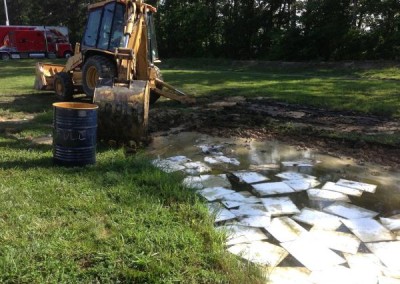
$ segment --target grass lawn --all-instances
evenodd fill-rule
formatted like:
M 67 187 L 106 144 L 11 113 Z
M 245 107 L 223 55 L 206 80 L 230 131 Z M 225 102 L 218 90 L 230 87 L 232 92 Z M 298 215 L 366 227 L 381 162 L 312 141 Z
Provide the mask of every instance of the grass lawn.
M 35 60 L 17 60 L 0 63 L 0 282 L 17 283 L 105 283 L 112 282 L 155 283 L 257 283 L 259 276 L 256 270 L 226 253 L 223 246 L 223 236 L 214 232 L 212 222 L 202 201 L 191 191 L 180 185 L 181 176 L 166 174 L 152 167 L 144 153 L 131 157 L 125 157 L 123 150 L 113 149 L 99 144 L 96 165 L 80 168 L 54 167 L 52 163 L 52 146 L 32 143 L 35 138 L 52 134 L 52 104 L 57 99 L 50 93 L 32 90 Z M 317 105 L 332 109 L 353 110 L 396 117 L 400 117 L 399 82 L 399 68 L 359 69 L 344 69 L 281 67 L 234 65 L 227 61 L 187 60 L 166 60 L 161 67 L 166 81 L 196 96 L 224 96 L 267 97 L 287 102 Z M 13 123 L 10 119 L 20 120 Z
M 350 110 L 386 116 L 400 117 L 400 67 L 373 67 L 369 68 L 345 65 L 332 67 L 321 65 L 284 64 L 240 63 L 223 60 L 209 60 L 194 59 L 190 60 L 168 60 L 163 63 L 161 69 L 166 80 L 173 85 L 180 87 L 187 92 L 196 96 L 224 96 L 265 97 L 285 102 L 309 105 L 335 110 Z
M 166 174 L 153 167 L 144 153 L 127 157 L 121 149 L 112 149 L 99 144 L 96 165 L 80 168 L 66 168 L 52 166 L 52 145 L 39 145 L 32 142 L 35 138 L 52 134 L 52 103 L 56 99 L 51 93 L 32 91 L 34 67 L 34 60 L 0 62 L 0 261 L 0 283 L 233 283 L 259 283 L 260 273 L 254 268 L 225 252 L 222 235 L 214 231 L 212 221 L 203 202 L 190 190 L 181 185 L 182 176 Z M 7 121 L 18 118 L 19 122 Z

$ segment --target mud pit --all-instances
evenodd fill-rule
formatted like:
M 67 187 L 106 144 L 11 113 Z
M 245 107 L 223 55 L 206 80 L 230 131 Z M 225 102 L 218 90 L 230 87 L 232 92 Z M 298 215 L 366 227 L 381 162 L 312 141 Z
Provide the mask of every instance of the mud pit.
M 201 99 L 195 106 L 189 107 L 171 108 L 163 105 L 163 102 L 158 103 L 150 110 L 150 132 L 154 135 L 167 135 L 184 131 L 195 131 L 221 137 L 229 137 L 252 138 L 260 140 L 268 140 L 275 139 L 303 149 L 308 149 L 338 157 L 349 157 L 355 159 L 360 164 L 370 162 L 382 165 L 382 170 L 400 169 L 400 144 L 396 142 L 390 145 L 382 143 L 367 143 L 364 139 L 334 138 L 335 137 L 353 137 L 357 136 L 368 137 L 379 135 L 400 136 L 400 120 L 377 116 L 348 112 L 331 111 L 305 106 L 288 104 L 275 102 L 264 98 L 246 99 L 242 97 L 231 97 L 224 100 L 217 101 L 206 98 Z

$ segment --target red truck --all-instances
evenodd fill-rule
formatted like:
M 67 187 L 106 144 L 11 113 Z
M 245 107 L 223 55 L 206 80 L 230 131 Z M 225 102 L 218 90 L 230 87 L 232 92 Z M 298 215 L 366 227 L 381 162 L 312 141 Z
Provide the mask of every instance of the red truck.
M 66 27 L 56 26 L 0 26 L 0 59 L 7 60 L 11 58 L 31 58 L 54 57 L 58 57 L 67 58 L 73 54 L 72 48 L 68 38 L 68 30 Z

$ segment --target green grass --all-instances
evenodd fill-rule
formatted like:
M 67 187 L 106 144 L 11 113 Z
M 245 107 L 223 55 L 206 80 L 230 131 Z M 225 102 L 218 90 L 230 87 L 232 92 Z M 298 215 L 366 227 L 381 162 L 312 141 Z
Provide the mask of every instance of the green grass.
M 335 67 L 329 68 L 324 66 L 280 64 L 272 63 L 272 67 L 267 64 L 251 63 L 239 65 L 239 63 L 219 60 L 215 63 L 208 61 L 204 62 L 194 59 L 193 62 L 188 60 L 171 60 L 164 63 L 163 75 L 168 82 L 179 87 L 196 96 L 223 97 L 231 96 L 258 97 L 270 98 L 279 101 L 290 103 L 310 105 L 335 110 L 348 110 L 391 117 L 400 117 L 400 67 L 386 67 L 371 69 Z M 190 68 L 184 67 L 189 64 Z
M 361 76 L 370 78 L 374 79 L 393 80 L 400 80 L 400 75 L 399 68 L 392 67 L 390 68 L 386 68 L 378 70 L 369 70 L 361 71 L 360 74 Z
M 222 237 L 214 232 L 211 221 L 204 206 L 192 192 L 179 184 L 180 177 L 163 173 L 155 169 L 142 156 L 126 158 L 121 150 L 101 149 L 96 165 L 83 168 L 65 168 L 52 166 L 50 145 L 38 147 L 2 137 L 0 141 L 1 148 L 0 179 L 0 282 L 21 283 L 82 283 L 95 282 L 108 283 L 117 281 L 143 283 L 170 283 L 176 281 L 186 283 L 218 283 L 247 281 L 237 272 L 252 269 L 243 267 L 224 252 Z
M 166 174 L 152 167 L 144 153 L 129 158 L 120 150 L 99 146 L 96 165 L 80 168 L 65 168 L 52 166 L 52 145 L 37 145 L 31 141 L 36 137 L 47 136 L 52 133 L 52 103 L 56 101 L 54 94 L 32 90 L 35 60 L 12 60 L 0 63 L 0 278 L 1 283 L 114 283 L 118 282 L 139 283 L 258 283 L 260 274 L 254 267 L 240 261 L 225 252 L 223 245 L 223 236 L 214 231 L 212 222 L 203 203 L 194 193 L 180 184 L 182 176 Z M 399 117 L 399 69 L 395 67 L 372 69 L 338 69 L 291 66 L 268 66 L 258 63 L 240 63 L 223 60 L 167 60 L 162 67 L 165 80 L 196 96 L 223 98 L 227 96 L 264 97 L 288 102 L 309 104 L 333 109 L 352 110 Z M 21 122 L 9 122 L 4 119 L 19 119 Z
M 35 68 L 36 60 L 12 60 L 8 61 L 1 61 L 0 73 L 1 77 L 0 78 L 1 86 L 0 91 L 2 95 L 19 95 L 24 94 L 39 93 L 33 89 L 33 85 L 35 76 Z M 62 59 L 58 59 L 52 60 L 43 59 L 41 62 L 47 63 L 64 64 L 66 61 Z
M 204 60 L 197 59 L 175 60 L 171 59 L 164 62 L 161 66 L 165 80 L 195 96 L 219 97 L 236 96 L 271 98 L 280 101 L 291 103 L 305 104 L 337 110 L 352 110 L 372 114 L 387 116 L 400 117 L 400 70 L 398 66 L 362 68 L 356 66 L 339 65 L 286 64 L 255 62 L 242 62 L 222 60 Z M 34 77 L 34 61 L 22 60 L 3 62 L 0 71 L 0 114 L 10 112 L 22 114 L 27 111 L 45 111 L 45 102 L 52 102 L 55 98 L 51 95 L 36 91 L 32 89 Z M 35 99 L 30 98 L 32 94 L 36 95 Z M 62 64 L 62 59 L 55 62 Z M 29 101 L 29 106 L 24 102 Z
M 47 112 L 51 110 L 51 104 L 57 100 L 51 92 L 46 92 L 34 90 L 33 87 L 35 75 L 35 60 L 12 60 L 0 62 L 0 116 L 7 118 L 22 119 L 30 117 L 39 113 Z M 62 64 L 65 63 L 65 60 L 52 60 L 51 62 Z
M 223 235 L 214 231 L 212 218 L 208 214 L 205 204 L 193 191 L 181 185 L 182 176 L 167 174 L 153 167 L 145 153 L 127 157 L 122 149 L 113 149 L 103 145 L 98 145 L 97 161 L 95 165 L 79 168 L 67 168 L 54 166 L 52 160 L 52 145 L 36 145 L 31 139 L 52 134 L 52 103 L 56 98 L 49 93 L 32 90 L 34 61 L 22 60 L 18 61 L 1 62 L 0 75 L 0 257 L 0 283 L 248 283 L 261 283 L 261 273 L 253 266 L 239 260 L 225 251 Z M 4 119 L 21 119 L 17 122 L 4 121 Z

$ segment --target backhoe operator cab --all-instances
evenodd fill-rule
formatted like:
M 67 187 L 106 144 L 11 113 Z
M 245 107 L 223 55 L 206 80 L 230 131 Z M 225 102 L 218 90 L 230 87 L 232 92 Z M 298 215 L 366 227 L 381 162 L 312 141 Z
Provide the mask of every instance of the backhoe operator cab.
M 89 11 L 88 20 L 81 47 L 84 50 L 95 48 L 114 52 L 116 48 L 124 46 L 123 37 L 125 7 L 121 3 L 113 2 L 101 7 L 95 7 Z
M 127 46 L 126 38 L 124 37 L 125 13 L 126 8 L 124 4 L 117 2 L 112 2 L 102 6 L 98 7 L 95 5 L 89 8 L 88 20 L 81 46 L 82 50 L 97 49 L 115 52 L 116 48 Z M 153 11 L 146 11 L 146 21 L 148 32 L 149 59 L 152 63 L 156 60 L 158 55 L 153 19 Z

